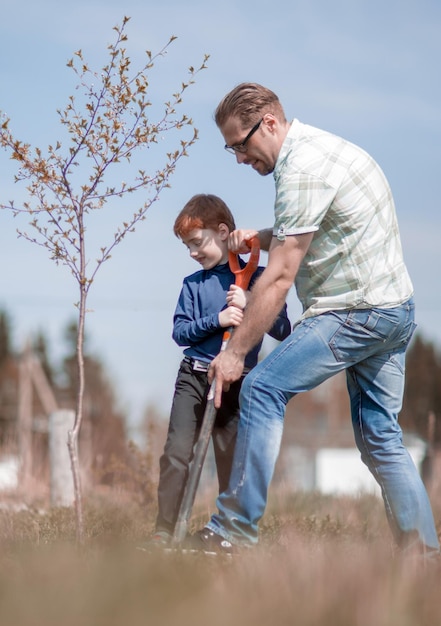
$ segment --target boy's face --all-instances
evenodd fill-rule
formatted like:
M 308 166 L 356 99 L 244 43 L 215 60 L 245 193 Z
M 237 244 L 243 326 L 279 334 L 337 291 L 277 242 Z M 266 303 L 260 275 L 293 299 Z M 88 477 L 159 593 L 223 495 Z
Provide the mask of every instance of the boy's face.
M 220 224 L 217 231 L 213 229 L 193 229 L 188 235 L 181 239 L 188 249 L 191 257 L 196 261 L 206 270 L 211 269 L 220 264 L 227 262 L 228 258 L 228 244 L 227 244 L 229 232 L 226 224 Z

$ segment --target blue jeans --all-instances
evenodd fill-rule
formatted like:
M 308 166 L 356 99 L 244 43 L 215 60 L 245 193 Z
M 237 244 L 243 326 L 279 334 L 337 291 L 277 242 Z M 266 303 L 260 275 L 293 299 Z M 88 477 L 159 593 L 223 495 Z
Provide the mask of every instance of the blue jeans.
M 412 299 L 402 305 L 389 309 L 358 309 L 328 312 L 299 322 L 288 337 L 245 377 L 240 396 L 241 411 L 232 471 L 228 488 L 217 499 L 218 514 L 212 516 L 207 527 L 233 543 L 245 545 L 255 544 L 258 539 L 258 523 L 265 510 L 268 489 L 280 448 L 286 403 L 296 394 L 310 390 L 340 371 L 346 370 L 355 440 L 361 456 L 381 488 L 388 521 L 397 544 L 403 547 L 418 543 L 424 548 L 440 550 L 432 512 L 427 493 L 417 470 L 402 441 L 402 432 L 398 422 L 398 414 L 401 409 L 404 386 L 405 351 L 414 331 L 414 304 Z

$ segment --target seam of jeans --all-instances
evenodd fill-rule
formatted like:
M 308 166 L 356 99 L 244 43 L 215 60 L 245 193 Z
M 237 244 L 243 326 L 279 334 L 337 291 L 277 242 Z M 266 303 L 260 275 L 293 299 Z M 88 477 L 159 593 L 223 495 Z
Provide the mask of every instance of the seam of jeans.
M 352 377 L 354 378 L 357 385 L 359 399 L 358 404 L 358 408 L 357 421 L 361 439 L 365 455 L 369 458 L 370 462 L 368 467 L 374 476 L 375 479 L 380 487 L 387 516 L 394 531 L 395 536 L 398 531 L 398 526 L 382 480 L 380 473 L 379 473 L 375 459 L 371 453 L 366 442 L 362 416 L 362 410 L 361 393 L 360 388 L 356 379 L 356 374 L 350 367 Z
M 236 466 L 235 471 L 241 474 L 236 483 L 237 484 L 236 488 L 232 492 L 232 496 L 237 496 L 242 488 L 245 481 L 244 463 L 244 459 L 245 451 L 248 446 L 249 432 L 249 418 L 246 423 L 241 415 L 239 422 L 238 429 L 240 428 L 244 430 L 243 441 L 242 449 L 240 450 L 241 456 L 237 460 L 235 457 Z M 241 389 L 241 395 L 244 400 L 245 398 L 245 394 L 243 394 Z M 249 409 L 246 413 L 250 414 Z M 249 403 L 249 400 L 246 401 Z M 237 439 L 236 444 L 237 446 Z

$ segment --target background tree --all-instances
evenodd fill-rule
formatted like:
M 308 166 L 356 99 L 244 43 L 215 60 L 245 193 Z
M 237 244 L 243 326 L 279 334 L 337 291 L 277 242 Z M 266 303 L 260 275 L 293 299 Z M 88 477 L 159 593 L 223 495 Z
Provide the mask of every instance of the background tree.
M 0 368 L 11 355 L 11 326 L 9 316 L 5 311 L 0 311 Z
M 433 414 L 435 418 L 435 427 L 433 435 L 434 442 L 438 447 L 441 443 L 441 429 L 440 425 L 441 407 L 441 355 L 433 343 L 424 339 L 421 335 L 417 334 L 407 352 L 406 369 L 406 384 L 402 411 L 400 415 L 400 421 L 403 427 L 414 432 L 427 440 L 429 429 L 429 415 Z
M 191 118 L 178 112 L 185 91 L 194 81 L 194 75 L 206 66 L 207 54 L 198 70 L 189 67 L 189 77 L 163 106 L 156 121 L 149 117 L 153 104 L 149 97 L 149 72 L 175 37 L 156 55 L 146 50 L 147 60 L 141 69 L 133 71 L 125 46 L 128 17 L 124 17 L 121 25 L 115 27 L 116 41 L 108 46 L 109 62 L 99 71 L 91 71 L 80 49 L 67 64 L 75 73 L 79 81 L 77 96 L 70 96 L 66 109 L 58 111 L 59 119 L 69 137 L 70 145 L 66 150 L 60 140 L 44 151 L 16 139 L 9 128 L 9 119 L 2 114 L 0 129 L 0 143 L 20 165 L 16 181 L 26 181 L 29 198 L 19 209 L 12 200 L 0 207 L 31 216 L 32 235 L 19 231 L 21 236 L 47 249 L 51 259 L 69 268 L 79 287 L 77 353 L 78 379 L 75 426 L 69 434 L 68 442 L 74 480 L 77 527 L 77 540 L 83 541 L 82 495 L 78 456 L 78 437 L 82 421 L 85 378 L 83 348 L 87 296 L 100 266 L 109 259 L 114 248 L 143 220 L 148 209 L 158 198 L 162 190 L 167 187 L 178 162 L 197 139 L 197 131 Z M 111 241 L 90 254 L 86 225 L 95 211 L 102 208 L 110 201 L 120 200 L 138 191 L 143 191 L 147 198 L 135 212 L 121 220 Z M 189 132 L 175 146 L 160 157 L 162 165 L 149 172 L 143 167 L 135 168 L 133 160 L 138 153 L 146 160 L 145 148 L 154 146 L 172 130 L 181 135 L 186 128 Z M 121 180 L 119 173 L 121 162 L 130 166 L 126 180 Z
M 85 456 L 93 473 L 93 481 L 102 482 L 110 459 L 116 459 L 122 463 L 127 455 L 125 416 L 118 405 L 112 382 L 108 377 L 105 366 L 99 358 L 90 354 L 88 347 L 88 337 L 85 333 L 83 350 L 84 360 L 85 382 L 83 409 L 83 425 L 81 441 L 87 443 Z M 71 406 L 75 399 L 78 386 L 78 373 L 76 351 L 76 340 L 78 333 L 77 322 L 74 321 L 67 326 L 65 331 L 66 355 L 63 359 L 58 394 L 63 405 Z M 105 482 L 110 482 L 108 478 Z
M 0 310 L 0 445 L 5 445 L 10 446 L 14 438 L 13 434 L 14 430 L 16 411 L 17 406 L 16 401 L 18 381 L 18 371 L 13 353 L 11 331 L 11 323 L 10 316 L 5 310 Z
M 32 341 L 32 350 L 38 359 L 42 367 L 44 373 L 47 379 L 49 384 L 54 385 L 54 371 L 52 366 L 50 362 L 48 351 L 48 342 L 46 336 L 43 331 L 40 330 Z

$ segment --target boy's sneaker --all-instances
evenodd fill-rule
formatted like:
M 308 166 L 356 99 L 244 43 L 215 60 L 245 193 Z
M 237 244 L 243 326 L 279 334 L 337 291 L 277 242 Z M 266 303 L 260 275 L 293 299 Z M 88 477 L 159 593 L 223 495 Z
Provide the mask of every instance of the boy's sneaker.
M 166 531 L 161 530 L 155 532 L 150 539 L 146 542 L 137 547 L 138 550 L 149 552 L 156 549 L 163 549 L 168 547 L 172 539 L 172 535 Z
M 233 544 L 221 536 L 212 531 L 209 528 L 205 527 L 193 535 L 187 537 L 183 545 L 183 552 L 192 552 L 194 553 L 201 552 L 208 555 L 222 555 L 231 556 L 238 553 L 238 547 Z

